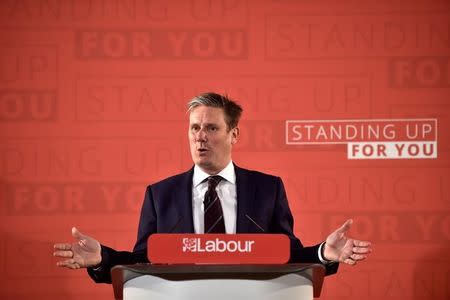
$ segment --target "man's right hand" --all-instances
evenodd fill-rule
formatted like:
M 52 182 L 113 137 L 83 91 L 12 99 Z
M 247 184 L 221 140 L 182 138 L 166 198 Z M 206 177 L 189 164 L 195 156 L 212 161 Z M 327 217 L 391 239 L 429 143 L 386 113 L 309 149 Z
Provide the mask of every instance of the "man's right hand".
M 54 245 L 55 252 L 52 254 L 57 257 L 65 258 L 65 260 L 61 260 L 57 262 L 57 266 L 64 267 L 72 269 L 76 269 L 96 266 L 101 263 L 101 247 L 99 242 L 95 239 L 86 235 L 82 234 L 77 228 L 73 227 L 72 230 L 72 235 L 77 241 L 74 243 L 59 243 Z

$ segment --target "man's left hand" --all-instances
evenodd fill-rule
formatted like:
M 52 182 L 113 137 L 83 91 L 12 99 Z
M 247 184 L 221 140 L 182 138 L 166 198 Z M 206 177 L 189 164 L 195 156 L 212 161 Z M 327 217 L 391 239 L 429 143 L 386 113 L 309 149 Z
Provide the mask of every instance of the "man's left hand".
M 345 263 L 350 265 L 354 265 L 358 262 L 363 260 L 367 258 L 368 254 L 371 253 L 371 243 L 367 241 L 362 241 L 353 239 L 346 236 L 347 231 L 349 230 L 354 220 L 349 219 L 339 228 L 328 236 L 325 243 L 324 248 L 324 258 L 331 261 L 340 262 Z

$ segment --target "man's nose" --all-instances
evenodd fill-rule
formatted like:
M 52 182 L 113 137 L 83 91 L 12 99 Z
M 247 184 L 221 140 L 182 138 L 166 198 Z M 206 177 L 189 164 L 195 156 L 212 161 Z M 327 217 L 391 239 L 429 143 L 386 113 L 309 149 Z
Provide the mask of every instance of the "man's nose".
M 197 142 L 206 142 L 207 138 L 207 135 L 205 130 L 204 129 L 200 129 L 196 134 L 195 138 Z

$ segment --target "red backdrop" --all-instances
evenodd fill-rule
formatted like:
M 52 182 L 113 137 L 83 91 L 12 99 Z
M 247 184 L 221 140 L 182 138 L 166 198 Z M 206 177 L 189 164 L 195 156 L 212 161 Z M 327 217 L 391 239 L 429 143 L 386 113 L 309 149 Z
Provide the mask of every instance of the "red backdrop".
M 338 275 L 326 279 L 322 299 L 448 299 L 450 295 L 449 243 L 450 237 L 449 115 L 450 62 L 450 6 L 448 1 L 263 1 L 213 0 L 170 1 L 156 0 L 26 1 L 6 0 L 0 2 L 0 175 L 1 201 L 0 254 L 0 298 L 5 299 L 93 299 L 112 299 L 111 286 L 94 284 L 83 270 L 73 271 L 57 269 L 52 255 L 52 242 L 70 240 L 70 227 L 76 225 L 105 244 L 121 249 L 131 249 L 135 239 L 140 207 L 146 185 L 191 167 L 187 136 L 186 101 L 198 93 L 210 90 L 227 93 L 243 105 L 242 137 L 232 159 L 241 166 L 279 175 L 284 180 L 295 219 L 295 231 L 306 245 L 322 241 L 328 232 L 347 217 L 355 218 L 352 235 L 373 241 L 374 252 L 369 260 L 355 267 L 341 266 Z M 348 160 L 345 145 L 287 145 L 285 139 L 285 120 L 399 119 L 437 118 L 438 155 L 435 159 Z

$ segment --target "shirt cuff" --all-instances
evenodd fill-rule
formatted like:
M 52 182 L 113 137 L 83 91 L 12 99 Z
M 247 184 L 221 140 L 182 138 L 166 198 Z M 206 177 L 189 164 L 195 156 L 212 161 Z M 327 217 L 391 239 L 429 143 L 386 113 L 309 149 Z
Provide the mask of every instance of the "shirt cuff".
M 321 243 L 318 249 L 318 254 L 319 260 L 320 260 L 322 264 L 329 264 L 334 262 L 329 260 L 328 260 L 323 257 L 322 253 L 323 253 L 322 251 L 325 244 L 325 242 L 324 242 L 322 243 Z
M 101 271 L 103 269 L 101 264 L 97 265 L 99 266 L 95 266 L 91 267 L 92 270 L 96 272 Z

